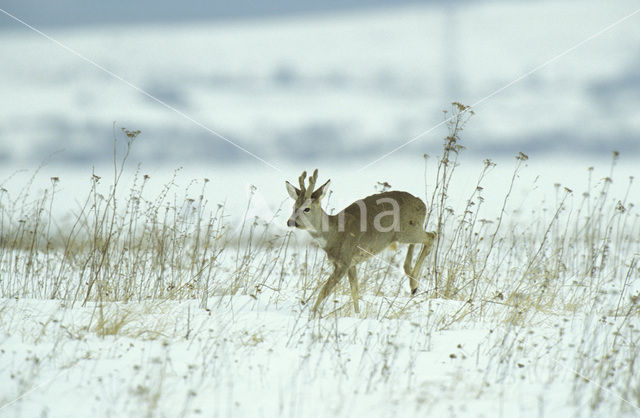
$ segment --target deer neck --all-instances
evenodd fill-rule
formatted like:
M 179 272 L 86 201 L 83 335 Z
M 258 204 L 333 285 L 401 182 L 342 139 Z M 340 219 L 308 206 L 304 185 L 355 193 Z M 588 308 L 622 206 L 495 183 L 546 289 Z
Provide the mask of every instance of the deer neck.
M 307 230 L 311 236 L 322 248 L 326 248 L 330 241 L 331 237 L 335 235 L 334 233 L 337 229 L 337 216 L 333 215 L 328 215 L 322 208 L 322 220 L 319 225 L 314 225 L 315 230 Z

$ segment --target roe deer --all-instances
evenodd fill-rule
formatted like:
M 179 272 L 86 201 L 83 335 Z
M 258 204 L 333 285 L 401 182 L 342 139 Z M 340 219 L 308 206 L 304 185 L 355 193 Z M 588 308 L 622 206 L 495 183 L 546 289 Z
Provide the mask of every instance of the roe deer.
M 321 208 L 320 201 L 327 192 L 330 180 L 314 191 L 318 173 L 317 168 L 309 179 L 309 186 L 305 187 L 306 170 L 299 178 L 299 189 L 287 181 L 286 186 L 290 197 L 295 200 L 292 214 L 286 225 L 307 230 L 325 251 L 329 260 L 334 266 L 334 271 L 322 288 L 313 307 L 314 313 L 344 275 L 348 276 L 355 313 L 359 313 L 358 298 L 358 282 L 356 274 L 356 265 L 395 243 L 409 243 L 407 255 L 404 264 L 404 271 L 409 277 L 412 296 L 416 293 L 418 285 L 417 278 L 425 257 L 431 250 L 436 233 L 425 231 L 423 226 L 426 213 L 426 207 L 422 200 L 406 192 L 398 191 L 389 191 L 369 196 L 351 204 L 336 215 L 329 215 Z M 423 244 L 422 249 L 412 269 L 411 264 L 415 244 Z

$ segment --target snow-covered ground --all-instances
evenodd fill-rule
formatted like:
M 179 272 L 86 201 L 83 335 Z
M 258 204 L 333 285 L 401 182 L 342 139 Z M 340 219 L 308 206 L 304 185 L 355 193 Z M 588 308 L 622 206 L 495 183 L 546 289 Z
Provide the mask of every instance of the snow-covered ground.
M 626 392 L 617 384 L 605 387 L 599 370 L 590 368 L 602 353 L 590 351 L 612 341 L 607 334 L 619 324 L 603 321 L 550 316 L 524 328 L 471 321 L 441 332 L 440 328 L 462 307 L 462 303 L 439 300 L 421 303 L 405 318 L 380 320 L 343 317 L 310 322 L 295 299 L 277 301 L 273 291 L 254 299 L 248 296 L 235 296 L 212 302 L 211 312 L 204 311 L 195 303 L 141 303 L 107 306 L 114 321 L 129 315 L 118 334 L 101 337 L 88 328 L 98 321 L 95 307 L 61 307 L 58 301 L 2 300 L 2 416 L 244 416 L 382 417 L 409 416 L 540 417 L 589 416 L 637 416 L 637 397 L 628 404 L 622 399 L 635 391 L 633 387 Z M 596 331 L 604 341 L 582 343 L 583 333 Z M 590 406 L 599 395 L 604 401 L 593 411 Z M 401 297 L 394 308 L 406 302 Z
M 342 313 L 313 320 L 301 300 L 306 296 L 299 278 L 292 277 L 301 265 L 288 272 L 278 287 L 268 286 L 225 296 L 210 296 L 204 310 L 198 301 L 146 300 L 104 303 L 89 302 L 85 308 L 79 302 L 18 298 L 0 300 L 1 410 L 3 416 L 298 416 L 383 417 L 406 416 L 532 416 L 541 417 L 588 416 L 638 416 L 638 376 L 634 368 L 638 348 L 637 309 L 629 315 L 626 299 L 616 318 L 612 310 L 584 298 L 588 306 L 536 312 L 523 323 L 517 321 L 517 309 L 497 296 L 486 304 L 475 305 L 456 300 L 432 299 L 422 294 L 410 300 L 400 274 L 392 274 L 391 291 L 375 292 L 365 284 L 363 315 L 352 314 L 346 288 L 336 297 Z M 232 273 L 212 280 L 221 287 L 236 277 Z
M 387 251 L 360 268 L 362 313 L 354 314 L 345 282 L 327 303 L 322 318 L 313 318 L 308 310 L 319 285 L 330 273 L 324 254 L 301 233 L 287 234 L 283 227 L 289 206 L 281 183 L 271 187 L 285 212 L 274 218 L 266 198 L 256 190 L 221 202 L 244 216 L 207 218 L 209 211 L 221 210 L 207 187 L 218 187 L 215 174 L 206 184 L 201 176 L 192 183 L 179 177 L 164 198 L 155 173 L 147 180 L 149 188 L 139 192 L 142 172 L 136 185 L 124 174 L 114 229 L 110 227 L 109 175 L 103 172 L 94 196 L 88 179 L 67 185 L 62 173 L 57 194 L 34 189 L 26 198 L 11 187 L 2 195 L 3 227 L 14 226 L 0 247 L 0 409 L 5 416 L 141 416 L 451 416 L 636 416 L 640 400 L 635 362 L 640 348 L 638 266 L 640 248 L 638 214 L 632 205 L 638 188 L 614 170 L 613 184 L 604 179 L 610 172 L 601 165 L 590 173 L 576 164 L 563 166 L 575 175 L 557 179 L 563 186 L 554 186 L 539 166 L 521 167 L 507 203 L 501 233 L 493 235 L 516 161 L 507 168 L 494 168 L 484 186 L 486 220 L 473 221 L 465 212 L 465 200 L 474 193 L 468 179 L 479 175 L 463 163 L 444 206 L 455 211 L 447 224 L 439 260 L 440 293 L 435 294 L 432 259 L 422 277 L 418 296 L 411 298 L 401 266 L 405 250 Z M 57 224 L 53 207 L 70 204 L 63 196 L 67 187 L 80 194 L 73 217 Z M 337 182 L 335 202 L 359 189 L 373 190 L 374 182 L 354 179 Z M 483 203 L 476 195 L 471 212 Z M 78 230 L 90 234 L 85 242 Z M 453 190 L 458 183 L 466 192 Z M 477 293 L 468 293 L 475 282 Z M 204 237 L 196 232 L 208 228 Z

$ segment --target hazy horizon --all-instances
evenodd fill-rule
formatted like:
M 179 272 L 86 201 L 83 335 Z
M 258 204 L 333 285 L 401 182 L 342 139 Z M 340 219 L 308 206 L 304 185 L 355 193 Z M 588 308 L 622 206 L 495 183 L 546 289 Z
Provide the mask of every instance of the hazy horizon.
M 37 16 L 54 23 L 58 17 L 38 2 L 11 2 L 4 6 L 62 43 L 174 109 L 166 107 L 4 15 L 0 15 L 0 27 L 14 27 L 9 31 L 0 31 L 0 56 L 7 57 L 0 71 L 3 82 L 0 119 L 0 162 L 4 165 L 37 164 L 53 155 L 57 162 L 84 165 L 110 161 L 113 144 L 113 126 L 142 130 L 132 158 L 152 164 L 180 165 L 189 162 L 233 163 L 254 160 L 231 142 L 268 161 L 375 160 L 410 141 L 392 155 L 403 157 L 437 153 L 448 130 L 441 124 L 452 100 L 469 105 L 481 102 L 462 136 L 467 153 L 493 158 L 510 157 L 520 151 L 537 156 L 597 157 L 617 150 L 632 158 L 640 158 L 640 123 L 637 117 L 640 98 L 640 37 L 632 18 L 574 49 L 570 49 L 633 10 L 634 2 L 576 8 L 574 2 L 418 2 L 402 1 L 402 7 L 390 7 L 387 1 L 353 1 L 345 3 L 331 2 L 302 12 L 284 0 L 262 15 L 235 2 L 234 11 L 250 19 L 206 21 L 221 3 L 198 3 L 182 8 L 170 25 L 158 16 L 171 16 L 171 3 L 160 3 L 144 24 L 139 17 L 145 3 L 77 6 L 78 2 L 68 0 L 54 10 L 63 15 L 58 25 L 46 26 Z M 136 24 L 121 25 L 108 20 L 113 16 L 125 16 Z M 103 19 L 100 25 L 82 17 L 85 12 Z M 134 7 L 138 12 L 124 15 L 119 7 Z M 84 20 L 87 25 L 63 24 L 73 19 Z M 202 9 L 199 22 L 187 16 Z M 566 54 L 548 65 L 537 67 L 560 54 Z

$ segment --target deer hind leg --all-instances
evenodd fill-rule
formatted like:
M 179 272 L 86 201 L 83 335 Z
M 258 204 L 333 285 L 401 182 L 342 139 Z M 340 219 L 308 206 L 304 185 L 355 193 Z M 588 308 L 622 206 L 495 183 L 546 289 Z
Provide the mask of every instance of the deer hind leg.
M 413 269 L 411 265 L 412 261 L 415 244 L 410 244 L 408 247 L 407 253 L 404 264 L 404 268 L 405 274 L 409 277 L 411 290 L 417 288 L 417 280 L 413 274 Z
M 412 261 L 415 244 L 409 244 L 407 254 L 404 263 L 404 270 L 405 272 L 409 277 L 412 273 L 412 269 L 411 264 Z
M 360 312 L 358 302 L 359 297 L 358 280 L 355 267 L 350 267 L 347 271 L 347 273 L 350 285 L 351 294 L 353 302 L 355 314 Z
M 436 236 L 435 232 L 426 232 L 425 230 L 422 245 L 422 249 L 419 255 L 414 267 L 409 276 L 410 278 L 411 294 L 414 295 L 417 291 L 418 283 L 417 279 L 423 264 L 425 258 L 430 252 L 432 248 L 434 240 Z
M 344 267 L 336 264 L 334 271 L 331 275 L 327 281 L 323 286 L 320 291 L 317 299 L 312 309 L 312 310 L 316 314 L 319 307 L 332 291 L 337 284 L 340 279 L 345 273 L 347 269 Z

